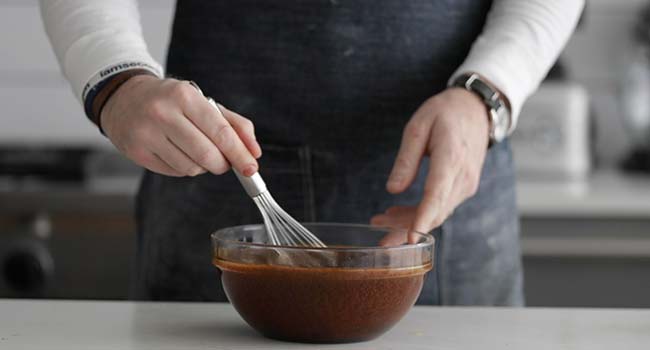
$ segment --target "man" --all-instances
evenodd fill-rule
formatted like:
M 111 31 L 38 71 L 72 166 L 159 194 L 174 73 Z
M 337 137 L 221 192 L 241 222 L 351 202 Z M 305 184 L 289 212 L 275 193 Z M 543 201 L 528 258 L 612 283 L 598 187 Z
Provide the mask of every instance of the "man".
M 162 68 L 149 56 L 141 32 L 135 1 L 41 0 L 44 22 L 63 70 L 86 109 L 87 114 L 122 153 L 147 169 L 138 198 L 138 260 L 135 298 L 159 300 L 226 300 L 210 262 L 209 234 L 217 228 L 260 221 L 259 214 L 232 174 L 222 175 L 232 166 L 248 177 L 259 169 L 279 203 L 301 221 L 367 222 L 371 217 L 373 224 L 403 226 L 422 232 L 431 232 L 437 237 L 437 266 L 427 280 L 419 303 L 452 304 L 522 305 L 523 297 L 512 162 L 506 134 L 512 132 L 523 101 L 537 87 L 571 34 L 584 3 L 578 0 L 413 0 L 409 1 L 299 0 L 178 0 L 167 64 L 167 75 L 195 81 L 205 93 L 221 103 L 222 118 L 189 82 L 163 77 Z

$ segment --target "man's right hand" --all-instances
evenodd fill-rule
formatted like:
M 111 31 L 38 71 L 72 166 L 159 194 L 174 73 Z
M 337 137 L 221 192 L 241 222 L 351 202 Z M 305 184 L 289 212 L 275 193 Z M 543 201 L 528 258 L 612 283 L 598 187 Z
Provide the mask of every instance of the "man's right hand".
M 222 174 L 228 171 L 231 165 L 245 176 L 250 176 L 258 170 L 257 158 L 261 157 L 261 149 L 256 139 L 252 122 L 244 117 L 221 106 L 221 114 L 213 107 L 201 93 L 186 81 L 180 81 L 173 79 L 162 79 L 146 75 L 141 75 L 130 78 L 108 100 L 101 113 L 101 125 L 104 132 L 119 151 L 136 163 L 154 172 L 171 176 L 195 176 L 208 171 L 215 174 Z

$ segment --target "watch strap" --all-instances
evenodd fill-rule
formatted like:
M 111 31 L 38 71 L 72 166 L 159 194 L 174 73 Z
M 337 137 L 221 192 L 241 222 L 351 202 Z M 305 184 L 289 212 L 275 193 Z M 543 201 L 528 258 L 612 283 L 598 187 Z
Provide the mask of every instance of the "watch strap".
M 487 106 L 492 109 L 497 110 L 501 108 L 505 108 L 505 105 L 498 91 L 494 89 L 480 78 L 478 74 L 473 73 L 471 74 L 464 74 L 460 76 L 453 82 L 452 86 L 462 87 L 479 95 Z
M 507 135 L 510 128 L 511 118 L 510 113 L 504 100 L 500 93 L 494 88 L 482 80 L 478 74 L 474 73 L 464 74 L 458 77 L 452 82 L 451 86 L 462 88 L 475 94 L 484 102 L 488 110 L 490 144 L 502 141 Z

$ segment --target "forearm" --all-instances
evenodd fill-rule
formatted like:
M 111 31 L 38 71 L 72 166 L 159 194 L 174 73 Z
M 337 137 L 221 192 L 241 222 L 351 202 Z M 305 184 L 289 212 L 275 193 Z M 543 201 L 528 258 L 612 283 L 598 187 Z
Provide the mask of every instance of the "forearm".
M 576 25 L 584 4 L 584 0 L 495 0 L 482 33 L 475 42 L 467 58 L 449 80 L 452 81 L 461 74 L 471 72 L 478 73 L 503 93 L 509 101 L 513 118 L 511 132 L 514 128 L 521 108 L 527 97 L 535 91 L 555 61 L 568 40 Z
M 72 86 L 76 96 L 83 102 L 97 84 L 113 75 L 125 70 L 136 68 L 148 70 L 159 76 L 163 74 L 161 66 L 150 55 L 143 37 L 136 0 L 40 0 L 41 12 L 45 28 L 64 74 Z

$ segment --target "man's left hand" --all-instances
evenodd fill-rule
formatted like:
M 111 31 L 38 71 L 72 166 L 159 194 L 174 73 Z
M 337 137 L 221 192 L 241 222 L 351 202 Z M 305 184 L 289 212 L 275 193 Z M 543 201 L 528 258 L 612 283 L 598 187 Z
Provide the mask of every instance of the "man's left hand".
M 415 180 L 423 156 L 429 156 L 430 160 L 423 196 L 418 206 L 410 207 L 390 207 L 385 213 L 374 216 L 371 220 L 372 225 L 399 227 L 425 233 L 441 225 L 462 202 L 475 194 L 478 188 L 481 172 L 488 145 L 488 134 L 489 124 L 487 107 L 476 94 L 460 88 L 449 88 L 424 102 L 412 117 L 405 127 L 399 152 L 387 184 L 387 189 L 390 193 L 397 194 L 406 190 Z

